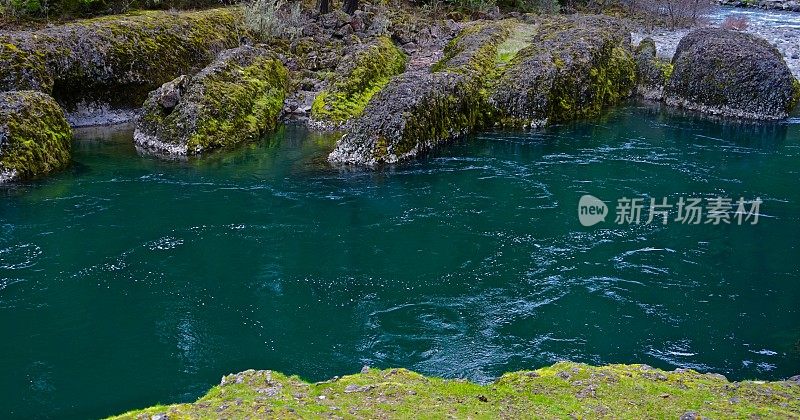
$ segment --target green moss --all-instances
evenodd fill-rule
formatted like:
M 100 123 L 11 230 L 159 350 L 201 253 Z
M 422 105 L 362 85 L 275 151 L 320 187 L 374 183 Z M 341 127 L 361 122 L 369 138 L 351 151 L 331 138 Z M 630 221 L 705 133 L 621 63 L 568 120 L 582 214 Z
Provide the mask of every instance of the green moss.
M 240 8 L 222 8 L 191 12 L 144 11 L 76 21 L 64 25 L 50 27 L 27 34 L 10 34 L 0 41 L 0 81 L 11 80 L 6 75 L 20 75 L 20 68 L 35 76 L 32 80 L 42 80 L 40 87 L 29 86 L 49 93 L 55 85 L 57 92 L 82 94 L 99 87 L 116 88 L 126 91 L 129 86 L 145 86 L 152 89 L 182 74 L 188 74 L 212 61 L 216 53 L 224 49 L 238 46 L 240 36 L 244 35 L 240 27 L 241 13 Z M 6 59 L 9 54 L 13 60 Z
M 555 66 L 562 71 L 549 93 L 548 110 L 547 114 L 548 122 L 557 122 L 598 116 L 606 106 L 618 103 L 623 99 L 629 97 L 636 82 L 636 64 L 630 53 L 622 47 L 606 45 L 601 55 L 595 58 L 594 64 L 589 70 L 588 95 L 581 95 L 582 89 L 582 81 L 569 71 L 564 72 L 564 64 Z
M 38 90 L 47 93 L 51 93 L 53 86 L 53 79 L 48 72 L 42 52 L 38 51 L 30 52 L 20 49 L 6 37 L 2 37 L 0 41 L 0 73 L 0 91 L 19 90 Z
M 450 41 L 444 50 L 444 56 L 430 68 L 434 72 L 450 72 L 478 78 L 477 82 L 484 83 L 497 76 L 499 47 L 509 36 L 512 30 L 518 23 L 512 20 L 508 20 L 497 23 L 493 22 L 475 24 L 462 30 L 457 37 Z
M 202 107 L 203 113 L 199 116 L 196 129 L 187 142 L 187 148 L 190 153 L 234 145 L 241 142 L 255 139 L 276 128 L 285 97 L 288 73 L 279 60 L 270 58 L 260 57 L 247 67 L 231 68 L 214 76 L 205 78 L 202 82 L 204 94 Z
M 225 377 L 222 385 L 213 388 L 195 403 L 157 406 L 123 414 L 116 419 L 141 419 L 165 412 L 171 418 L 220 418 L 273 417 L 327 418 L 332 417 L 359 418 L 591 418 L 605 416 L 620 418 L 677 418 L 690 411 L 709 418 L 792 418 L 800 414 L 800 384 L 785 382 L 730 382 L 716 375 L 702 374 L 691 370 L 667 372 L 640 365 L 612 365 L 596 367 L 566 361 L 538 370 L 505 374 L 494 383 L 481 385 L 465 381 L 426 377 L 404 369 L 374 370 L 329 381 L 311 384 L 296 377 L 268 371 L 250 371 Z
M 536 25 L 520 23 L 513 25 L 509 35 L 502 43 L 497 46 L 497 53 L 496 62 L 501 66 L 509 64 L 517 55 L 518 52 L 530 46 L 532 38 L 536 30 Z
M 373 44 L 356 54 L 354 61 L 349 71 L 333 83 L 331 87 L 321 92 L 314 100 L 311 111 L 313 119 L 328 121 L 336 123 L 342 123 L 361 114 L 371 98 L 385 86 L 393 76 L 402 73 L 405 69 L 407 58 L 387 37 L 380 37 Z
M 792 82 L 793 90 L 793 94 L 787 106 L 787 113 L 791 113 L 800 101 L 800 81 L 794 78 Z
M 18 179 L 29 179 L 50 173 L 68 165 L 70 159 L 72 132 L 61 109 L 52 98 L 42 93 L 33 91 L 18 91 L 12 92 L 0 93 L 0 175 L 14 173 Z

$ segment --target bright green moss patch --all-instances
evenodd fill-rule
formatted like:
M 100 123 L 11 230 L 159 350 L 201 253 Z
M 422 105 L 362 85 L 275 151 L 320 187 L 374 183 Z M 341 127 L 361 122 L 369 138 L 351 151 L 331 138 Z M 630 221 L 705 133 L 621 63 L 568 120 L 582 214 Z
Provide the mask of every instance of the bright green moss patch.
M 13 179 L 29 179 L 55 171 L 68 165 L 70 160 L 72 132 L 61 109 L 51 97 L 37 91 L 17 91 L 13 92 L 0 93 L 0 183 Z
M 140 147 L 151 150 L 159 154 L 180 155 L 194 155 L 210 150 L 259 139 L 262 135 L 276 128 L 282 110 L 288 83 L 288 73 L 280 60 L 262 48 L 245 46 L 223 52 L 216 61 L 193 77 L 181 77 L 165 84 L 149 95 L 134 134 L 134 140 Z
M 230 68 L 214 77 L 207 77 L 201 81 L 205 94 L 202 106 L 205 112 L 198 120 L 196 130 L 189 139 L 187 145 L 188 150 L 197 152 L 232 145 L 244 141 L 257 139 L 263 134 L 276 128 L 285 97 L 288 73 L 279 60 L 263 57 L 259 57 L 248 67 Z
M 729 382 L 719 375 L 703 374 L 690 370 L 668 372 L 641 365 L 614 365 L 595 367 L 566 361 L 539 370 L 505 374 L 494 383 L 483 385 L 462 381 L 426 377 L 404 369 L 373 370 L 320 383 L 310 384 L 298 378 L 267 371 L 249 371 L 224 377 L 221 385 L 215 387 L 194 403 L 153 407 L 120 415 L 119 419 L 148 419 L 163 412 L 170 418 L 240 418 L 289 417 L 314 418 L 342 417 L 347 418 L 562 418 L 568 417 L 589 418 L 605 416 L 613 418 L 677 418 L 689 412 L 712 418 L 792 418 L 800 415 L 800 382 Z
M 497 62 L 502 65 L 505 65 L 511 62 L 518 52 L 529 46 L 530 46 L 532 38 L 536 31 L 537 25 L 521 23 L 520 24 L 514 25 L 508 37 L 501 44 L 497 46 Z
M 405 70 L 407 58 L 387 37 L 379 37 L 371 44 L 356 54 L 353 62 L 340 78 L 334 81 L 331 87 L 321 92 L 315 99 L 312 105 L 312 117 L 317 120 L 342 123 L 361 114 L 371 98 L 387 84 L 392 77 L 401 73 Z

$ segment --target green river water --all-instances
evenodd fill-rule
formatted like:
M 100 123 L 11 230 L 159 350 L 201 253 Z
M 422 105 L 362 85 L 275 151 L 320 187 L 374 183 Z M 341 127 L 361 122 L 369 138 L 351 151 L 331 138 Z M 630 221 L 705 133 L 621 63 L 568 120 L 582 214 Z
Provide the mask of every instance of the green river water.
M 79 132 L 74 147 L 74 164 L 68 171 L 37 182 L 0 190 L 0 417 L 93 418 L 154 404 L 194 400 L 226 374 L 251 368 L 277 370 L 315 381 L 359 371 L 362 365 L 409 368 L 430 375 L 488 381 L 507 371 L 536 368 L 564 359 L 590 363 L 645 363 L 665 369 L 685 367 L 722 373 L 733 379 L 779 379 L 800 373 L 800 121 L 756 125 L 713 121 L 634 103 L 615 110 L 602 119 L 523 133 L 487 133 L 468 137 L 412 163 L 374 171 L 335 169 L 324 163 L 334 138 L 289 126 L 259 144 L 189 162 L 165 162 L 136 154 L 129 129 Z M 762 198 L 758 225 L 614 224 L 614 208 L 619 197 L 667 198 L 671 203 L 682 197 Z M 604 199 L 612 213 L 603 223 L 584 228 L 577 219 L 577 202 L 584 193 Z

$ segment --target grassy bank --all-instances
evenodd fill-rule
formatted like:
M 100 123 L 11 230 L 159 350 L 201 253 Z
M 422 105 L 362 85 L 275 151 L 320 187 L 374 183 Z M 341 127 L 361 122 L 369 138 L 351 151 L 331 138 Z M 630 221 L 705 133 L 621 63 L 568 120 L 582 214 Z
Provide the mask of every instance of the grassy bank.
M 505 374 L 494 383 L 481 385 L 465 381 L 431 378 L 403 369 L 365 369 L 361 373 L 314 384 L 271 371 L 249 371 L 224 377 L 221 383 L 194 403 L 156 406 L 123 414 L 116 419 L 140 419 L 166 413 L 167 418 L 199 418 L 290 417 L 314 418 L 329 417 L 360 418 L 414 417 L 430 418 L 569 417 L 677 418 L 684 415 L 717 418 L 800 418 L 800 381 L 765 382 L 761 381 L 730 382 L 720 375 L 699 373 L 691 370 L 662 371 L 645 365 L 612 365 L 597 367 L 568 362 L 562 362 L 534 371 L 524 371 Z

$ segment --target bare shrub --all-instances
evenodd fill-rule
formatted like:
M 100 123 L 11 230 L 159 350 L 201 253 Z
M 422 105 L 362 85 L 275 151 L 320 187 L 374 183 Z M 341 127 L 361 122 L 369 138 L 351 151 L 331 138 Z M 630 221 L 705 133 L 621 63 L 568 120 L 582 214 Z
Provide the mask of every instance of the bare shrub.
M 696 24 L 701 21 L 705 13 L 709 11 L 712 6 L 711 2 L 707 0 L 627 0 L 626 3 L 632 13 L 639 15 L 651 21 L 650 23 L 663 23 L 668 25 L 673 28 L 689 26 Z
M 721 27 L 724 29 L 743 31 L 747 29 L 749 21 L 747 17 L 743 16 L 738 17 L 732 16 L 727 16 L 725 20 L 722 22 Z
M 302 27 L 304 23 L 304 19 L 301 2 L 297 1 L 289 4 L 284 0 L 253 0 L 245 5 L 244 12 L 244 17 L 245 25 L 251 30 L 263 38 L 279 37 L 296 38 L 302 31 Z

